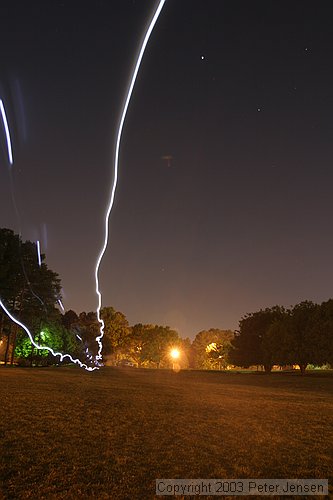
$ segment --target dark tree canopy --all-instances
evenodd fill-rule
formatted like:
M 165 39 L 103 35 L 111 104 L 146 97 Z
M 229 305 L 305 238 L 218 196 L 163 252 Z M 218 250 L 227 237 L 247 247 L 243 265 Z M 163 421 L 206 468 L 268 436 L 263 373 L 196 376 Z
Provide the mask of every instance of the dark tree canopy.
M 45 262 L 45 256 L 41 254 L 41 261 L 39 265 L 36 245 L 29 241 L 24 241 L 10 229 L 0 229 L 0 296 L 4 304 L 13 315 L 27 326 L 33 336 L 39 339 L 42 328 L 47 324 L 60 324 L 61 316 L 56 303 L 60 299 L 61 283 L 58 274 L 48 268 Z M 1 329 L 0 335 L 7 338 L 5 357 L 5 364 L 8 360 L 9 352 L 11 350 L 11 363 L 13 363 L 14 357 L 21 349 L 15 351 L 17 343 L 26 342 L 26 333 L 19 330 L 17 325 L 10 320 L 1 309 L 0 324 Z
M 233 343 L 233 348 L 230 352 L 229 358 L 232 363 L 239 366 L 248 367 L 252 365 L 264 365 L 266 371 L 270 371 L 274 365 L 287 366 L 298 365 L 303 374 L 308 364 L 323 365 L 327 363 L 332 363 L 333 339 L 333 299 L 319 305 L 307 300 L 288 309 L 277 306 L 246 315 L 240 322 L 240 328 Z
M 21 238 L 12 231 L 8 229 L 0 229 L 0 296 L 12 313 L 24 321 L 31 323 L 31 327 L 35 326 L 34 321 L 31 321 L 33 317 L 37 322 L 55 313 L 55 305 L 60 297 L 61 285 L 60 279 L 57 273 L 49 269 L 45 262 L 45 256 L 41 255 L 41 265 L 39 265 L 37 255 L 36 245 L 30 241 L 22 242 Z
M 241 319 L 239 325 L 239 330 L 236 334 L 235 338 L 232 343 L 234 349 L 230 351 L 229 358 L 231 363 L 238 366 L 248 367 L 252 365 L 265 365 L 265 370 L 270 371 L 272 367 L 272 361 L 263 348 L 263 341 L 271 325 L 276 321 L 284 317 L 286 313 L 284 308 L 279 306 L 276 306 L 248 314 Z
M 298 364 L 303 374 L 308 364 L 321 365 L 330 362 L 330 353 L 332 349 L 332 325 L 329 319 L 331 304 L 325 302 L 321 305 L 315 304 L 309 301 L 305 301 L 290 308 L 284 316 L 270 326 L 264 340 L 264 350 L 271 360 L 273 364 L 286 365 Z

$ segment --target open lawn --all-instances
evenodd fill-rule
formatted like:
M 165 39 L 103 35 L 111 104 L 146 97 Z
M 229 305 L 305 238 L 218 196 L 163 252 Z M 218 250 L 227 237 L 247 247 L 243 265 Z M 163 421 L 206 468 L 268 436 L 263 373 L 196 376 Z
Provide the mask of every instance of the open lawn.
M 329 373 L 300 375 L 279 373 L 268 375 L 186 371 L 175 373 L 168 371 L 106 368 L 94 374 L 75 368 L 20 369 L 0 368 L 0 460 L 0 498 L 25 499 L 69 499 L 76 498 L 149 499 L 155 496 L 155 478 L 328 478 L 332 486 L 333 474 L 333 375 Z

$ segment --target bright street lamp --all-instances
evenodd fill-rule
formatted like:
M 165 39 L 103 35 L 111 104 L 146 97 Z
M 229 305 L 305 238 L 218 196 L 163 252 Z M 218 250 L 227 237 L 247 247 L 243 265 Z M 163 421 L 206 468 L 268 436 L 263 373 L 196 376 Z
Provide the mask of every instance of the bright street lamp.
M 180 367 L 177 361 L 180 357 L 181 353 L 179 349 L 175 348 L 172 348 L 169 353 L 170 357 L 172 360 L 172 367 L 173 371 L 178 372 L 180 369 Z
M 175 360 L 179 358 L 180 356 L 180 351 L 178 349 L 174 348 L 170 351 L 170 355 L 173 360 Z

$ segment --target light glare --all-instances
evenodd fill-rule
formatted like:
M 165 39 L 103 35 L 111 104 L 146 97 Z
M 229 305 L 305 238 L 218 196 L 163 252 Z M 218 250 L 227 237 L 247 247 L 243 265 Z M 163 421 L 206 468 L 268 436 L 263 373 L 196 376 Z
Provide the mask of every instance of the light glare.
M 170 351 L 170 356 L 174 359 L 178 359 L 180 356 L 180 351 L 177 349 L 175 348 Z

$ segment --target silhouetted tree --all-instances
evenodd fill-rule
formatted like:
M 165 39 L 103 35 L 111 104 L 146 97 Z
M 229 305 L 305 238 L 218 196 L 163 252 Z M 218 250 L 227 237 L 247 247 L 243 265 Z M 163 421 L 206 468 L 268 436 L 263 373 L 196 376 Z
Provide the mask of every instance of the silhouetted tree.
M 271 371 L 273 364 L 271 357 L 271 353 L 265 352 L 263 341 L 269 330 L 272 324 L 285 316 L 286 312 L 284 308 L 279 306 L 275 306 L 257 312 L 248 314 L 240 320 L 239 326 L 239 330 L 236 334 L 232 343 L 233 349 L 230 350 L 229 357 L 229 361 L 233 364 L 238 366 L 247 367 L 254 365 L 264 365 L 265 371 Z
M 24 322 L 32 332 L 39 332 L 43 321 L 55 319 L 59 313 L 55 306 L 60 296 L 61 285 L 59 275 L 49 269 L 44 261 L 46 255 L 41 255 L 41 266 L 38 262 L 36 245 L 30 241 L 22 242 L 20 237 L 9 229 L 0 229 L 0 296 L 3 302 L 13 315 Z M 13 362 L 18 328 L 16 323 L 4 321 L 2 328 L 8 324 L 7 333 L 7 347 L 5 355 L 5 364 L 8 360 L 9 347 L 12 343 L 12 351 L 11 362 Z
M 268 353 L 273 363 L 282 365 L 293 364 L 299 365 L 302 374 L 304 373 L 308 364 L 312 364 L 321 365 L 329 361 L 329 347 L 332 342 L 332 334 L 330 335 L 329 321 L 325 322 L 331 315 L 330 309 L 331 305 L 327 304 L 320 306 L 309 301 L 304 301 L 290 309 L 283 317 L 271 325 L 264 340 L 264 350 Z
M 75 311 L 71 310 L 66 311 L 62 316 L 62 322 L 63 326 L 69 330 L 76 324 L 79 322 L 79 318 Z

